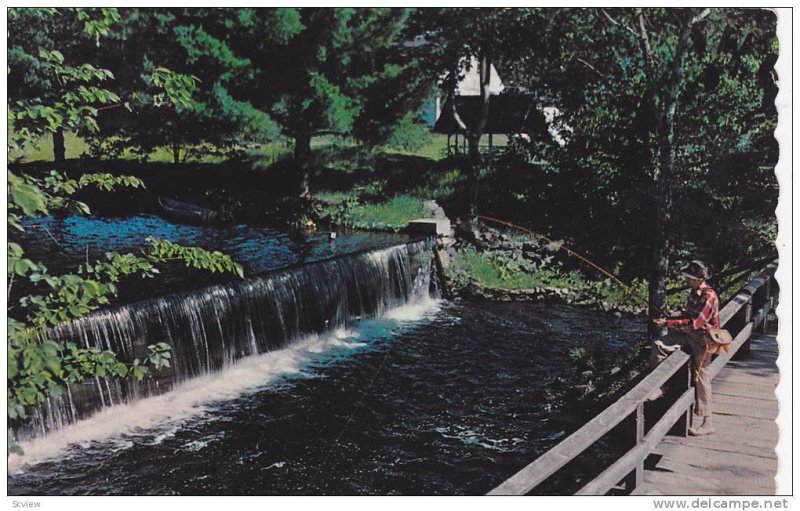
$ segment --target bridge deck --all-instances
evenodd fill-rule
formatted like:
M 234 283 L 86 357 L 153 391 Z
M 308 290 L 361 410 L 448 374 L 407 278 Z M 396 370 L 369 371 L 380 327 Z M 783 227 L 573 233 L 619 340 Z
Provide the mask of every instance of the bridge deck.
M 777 424 L 778 404 L 775 393 L 779 378 L 777 365 L 778 346 L 774 335 L 753 334 L 750 357 L 739 360 L 731 360 L 713 382 L 713 417 L 716 433 L 706 437 L 665 437 L 645 463 L 644 480 L 633 493 L 642 495 L 774 495 L 776 491 L 775 480 L 778 466 L 775 449 L 779 434 Z

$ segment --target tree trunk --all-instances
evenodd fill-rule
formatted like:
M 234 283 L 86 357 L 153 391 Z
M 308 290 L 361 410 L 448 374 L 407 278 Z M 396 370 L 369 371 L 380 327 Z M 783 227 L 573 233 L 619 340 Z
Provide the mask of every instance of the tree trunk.
M 177 139 L 173 141 L 172 148 L 174 164 L 176 165 L 180 164 L 180 147 L 179 143 Z
M 311 136 L 307 134 L 302 134 L 295 137 L 294 157 L 300 168 L 300 175 L 299 196 L 304 197 L 308 196 L 310 192 L 309 187 L 311 164 Z
M 479 148 L 480 135 L 471 134 L 468 138 L 468 148 L 469 164 L 468 185 L 469 195 L 468 210 L 470 229 L 474 234 L 477 234 L 477 221 L 478 211 L 477 204 L 479 184 L 482 160 Z
M 474 125 L 468 127 L 461 118 L 457 110 L 455 89 L 457 84 L 454 78 L 452 82 L 450 91 L 451 101 L 451 111 L 454 121 L 463 134 L 468 157 L 468 222 L 471 233 L 477 235 L 477 223 L 478 209 L 477 204 L 480 174 L 482 162 L 479 146 L 480 140 L 488 120 L 490 95 L 489 85 L 491 73 L 490 73 L 492 62 L 490 48 L 483 48 L 478 58 L 480 91 L 482 101 L 481 114 Z M 456 68 L 451 75 L 454 77 L 458 75 Z
M 656 199 L 655 238 L 651 274 L 649 284 L 648 306 L 650 319 L 664 317 L 666 313 L 666 287 L 671 247 L 670 237 L 675 169 L 675 152 L 674 141 L 675 119 L 683 71 L 683 60 L 693 25 L 709 14 L 707 9 L 686 23 L 679 35 L 674 57 L 670 67 L 665 86 L 665 95 L 659 121 L 659 155 L 658 168 L 655 179 Z M 652 342 L 663 333 L 650 322 L 649 334 Z M 642 35 L 647 40 L 642 21 Z M 652 353 L 655 353 L 655 346 L 651 345 Z M 653 84 L 652 89 L 656 90 L 657 84 Z
M 481 108 L 481 115 L 468 137 L 468 147 L 471 170 L 469 188 L 469 211 L 470 223 L 473 228 L 473 232 L 477 232 L 477 224 L 478 208 L 477 204 L 479 184 L 482 161 L 479 146 L 480 141 L 488 120 L 490 99 L 490 83 L 492 59 L 490 49 L 484 48 L 479 58 L 479 73 L 480 93 L 482 101 Z
M 64 132 L 62 128 L 58 128 L 53 134 L 53 142 L 54 162 L 60 163 L 65 161 L 65 143 Z

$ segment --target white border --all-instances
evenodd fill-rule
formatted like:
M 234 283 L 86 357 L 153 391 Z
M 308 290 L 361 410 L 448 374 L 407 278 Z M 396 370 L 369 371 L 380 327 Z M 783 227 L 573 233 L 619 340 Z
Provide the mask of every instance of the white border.
M 18 505 L 24 502 L 41 502 L 41 509 L 76 510 L 107 510 L 110 506 L 120 510 L 137 510 L 144 506 L 148 509 L 168 509 L 185 506 L 195 509 L 264 509 L 269 506 L 279 510 L 309 507 L 331 509 L 374 509 L 377 505 L 386 510 L 405 509 L 409 507 L 437 508 L 444 506 L 457 506 L 461 509 L 484 509 L 488 504 L 510 509 L 552 508 L 633 510 L 654 509 L 652 497 L 509 497 L 490 500 L 466 497 L 404 497 L 396 498 L 374 497 L 270 497 L 268 501 L 257 497 L 183 497 L 179 499 L 164 497 L 53 497 L 30 498 L 5 497 L 7 509 L 24 509 Z M 780 464 L 777 480 L 777 495 L 792 495 L 793 420 L 792 397 L 793 382 L 792 375 L 792 233 L 792 113 L 793 32 L 791 1 L 781 0 L 768 3 L 748 1 L 713 2 L 714 7 L 778 7 L 778 36 L 780 43 L 780 56 L 776 65 L 780 86 L 776 103 L 779 109 L 779 122 L 775 135 L 780 144 L 780 156 L 776 171 L 780 187 L 778 209 L 779 231 L 777 241 L 780 262 L 776 275 L 781 287 L 781 300 L 778 306 L 780 355 L 778 361 L 781 377 L 777 392 L 781 410 L 777 421 L 781 433 L 777 450 Z M 333 6 L 345 4 L 351 6 L 431 6 L 429 2 L 417 0 L 397 2 L 350 0 L 346 1 L 288 2 L 240 2 L 241 6 L 296 6 L 300 5 Z M 151 1 L 136 2 L 137 7 L 177 5 L 216 6 L 220 1 L 170 2 Z M 96 1 L 74 0 L 66 5 L 75 6 L 132 6 L 130 1 Z M 4 6 L 65 6 L 64 2 L 42 1 L 28 2 L 18 0 L 6 2 Z M 488 2 L 440 1 L 434 5 L 497 6 Z M 564 0 L 555 4 L 535 4 L 539 6 L 563 7 L 588 5 L 585 1 Z M 531 1 L 505 1 L 500 5 L 509 6 L 531 6 Z M 602 2 L 616 6 L 642 6 L 644 2 Z M 671 2 L 669 6 L 696 6 L 697 2 L 680 0 Z M 5 27 L 7 23 L 7 12 L 5 8 L 0 15 Z M 2 39 L 4 59 L 7 59 L 6 38 Z M 2 92 L 7 98 L 7 82 L 2 80 Z M 3 240 L 7 239 L 7 225 L 2 225 Z M 646 2 L 647 6 L 658 6 L 664 3 Z M 734 500 L 720 496 L 717 502 Z M 7 114 L 7 105 L 3 102 L 2 111 Z M 794 498 L 789 497 L 788 502 L 793 508 Z

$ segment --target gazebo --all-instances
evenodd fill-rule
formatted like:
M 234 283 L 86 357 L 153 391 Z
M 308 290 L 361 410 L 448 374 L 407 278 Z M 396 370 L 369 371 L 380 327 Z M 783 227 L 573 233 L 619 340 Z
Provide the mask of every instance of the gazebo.
M 489 96 L 489 111 L 484 133 L 488 135 L 488 145 L 490 153 L 493 146 L 493 134 L 519 134 L 548 133 L 548 125 L 544 115 L 538 107 L 538 102 L 536 96 L 531 94 L 509 92 Z M 461 131 L 452 116 L 451 103 L 452 99 L 448 98 L 441 107 L 440 114 L 433 127 L 433 133 L 446 134 L 448 137 L 448 153 L 452 151 L 457 154 L 460 146 L 465 153 L 468 143 L 462 135 L 459 145 L 459 135 Z M 456 106 L 458 114 L 467 126 L 474 126 L 480 117 L 482 106 L 482 97 L 473 95 L 456 95 Z M 451 137 L 455 139 L 452 143 Z

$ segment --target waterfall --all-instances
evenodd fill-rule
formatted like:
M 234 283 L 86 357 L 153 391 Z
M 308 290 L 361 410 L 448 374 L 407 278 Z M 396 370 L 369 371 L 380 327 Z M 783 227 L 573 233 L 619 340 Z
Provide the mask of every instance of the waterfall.
M 52 329 L 51 336 L 57 340 L 70 340 L 82 346 L 114 351 L 123 362 L 146 358 L 148 345 L 164 341 L 172 347 L 172 367 L 153 372 L 140 381 L 110 377 L 93 378 L 67 388 L 61 395 L 49 397 L 46 402 L 29 410 L 32 422 L 17 432 L 18 439 L 25 440 L 89 417 L 103 409 L 167 392 L 181 382 L 219 370 L 243 358 L 285 348 L 302 337 L 345 327 L 362 318 L 383 316 L 390 309 L 424 299 L 430 294 L 432 246 L 429 241 L 417 241 L 348 255 L 190 292 L 178 293 L 95 312 L 84 318 Z

